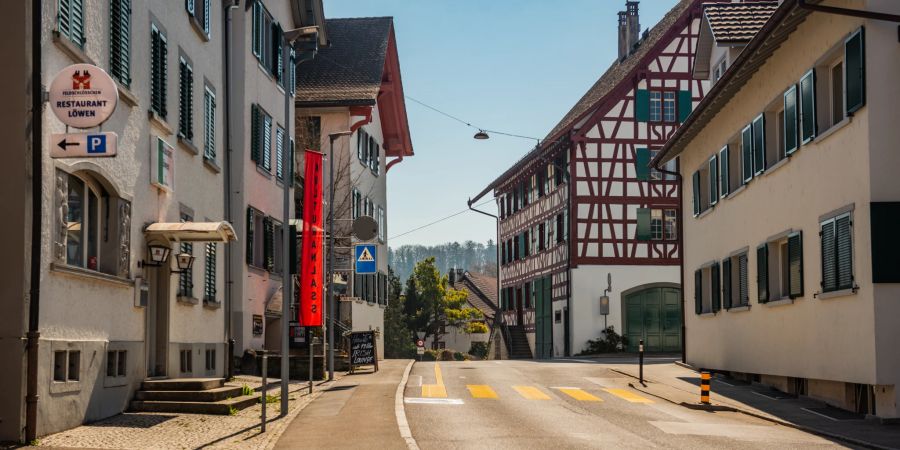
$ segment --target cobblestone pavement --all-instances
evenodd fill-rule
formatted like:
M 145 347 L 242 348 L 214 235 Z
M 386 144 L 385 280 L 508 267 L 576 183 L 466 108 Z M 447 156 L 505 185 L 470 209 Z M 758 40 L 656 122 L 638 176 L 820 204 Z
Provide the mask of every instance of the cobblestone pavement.
M 290 382 L 288 413 L 285 418 L 278 418 L 280 411 L 280 401 L 267 404 L 267 433 L 260 433 L 261 403 L 247 408 L 232 416 L 162 413 L 123 413 L 110 418 L 44 437 L 39 440 L 39 447 L 115 449 L 193 449 L 197 448 L 238 449 L 267 449 L 272 447 L 285 428 L 302 409 L 321 394 L 321 390 L 331 386 L 331 382 L 316 385 L 313 394 L 308 395 L 308 382 Z M 259 377 L 238 376 L 227 385 L 246 386 L 256 389 L 262 386 Z M 280 396 L 280 386 L 269 381 L 268 395 Z

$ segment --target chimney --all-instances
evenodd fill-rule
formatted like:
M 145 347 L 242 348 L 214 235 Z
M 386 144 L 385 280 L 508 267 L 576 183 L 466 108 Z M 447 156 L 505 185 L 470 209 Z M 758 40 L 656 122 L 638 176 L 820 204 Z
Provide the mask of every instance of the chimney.
M 626 11 L 622 11 L 618 13 L 619 48 L 619 59 L 621 60 L 633 53 L 634 49 L 640 38 L 640 28 L 638 8 L 638 1 L 630 0 L 626 2 Z
M 621 60 L 628 56 L 629 52 L 627 23 L 627 12 L 621 10 L 618 14 L 618 59 Z

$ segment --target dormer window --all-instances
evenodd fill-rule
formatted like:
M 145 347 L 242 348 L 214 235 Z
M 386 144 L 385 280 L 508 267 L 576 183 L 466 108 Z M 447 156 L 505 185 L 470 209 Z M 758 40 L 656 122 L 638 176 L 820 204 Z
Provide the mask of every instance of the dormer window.
M 715 65 L 713 72 L 713 77 L 712 82 L 715 83 L 719 81 L 722 77 L 727 69 L 727 59 L 723 56 L 721 60 Z

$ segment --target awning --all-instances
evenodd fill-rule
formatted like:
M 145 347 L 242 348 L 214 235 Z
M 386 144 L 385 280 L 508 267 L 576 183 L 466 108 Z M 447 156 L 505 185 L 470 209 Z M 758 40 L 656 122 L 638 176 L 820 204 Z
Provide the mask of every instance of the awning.
M 160 238 L 168 241 L 183 242 L 228 242 L 237 240 L 235 232 L 232 226 L 227 222 L 222 221 L 220 222 L 192 222 L 170 223 L 154 223 L 149 225 L 144 231 L 147 238 Z

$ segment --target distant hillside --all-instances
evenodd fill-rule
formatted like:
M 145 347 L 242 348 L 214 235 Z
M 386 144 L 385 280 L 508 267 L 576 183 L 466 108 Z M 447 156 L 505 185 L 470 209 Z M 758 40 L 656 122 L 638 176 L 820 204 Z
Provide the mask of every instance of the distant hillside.
M 497 249 L 493 240 L 489 240 L 486 244 L 469 241 L 463 243 L 453 242 L 432 246 L 414 245 L 405 245 L 395 248 L 389 248 L 388 260 L 395 273 L 403 283 L 412 272 L 416 262 L 428 257 L 435 257 L 437 268 L 443 273 L 447 273 L 450 268 L 460 268 L 473 272 L 496 276 Z

